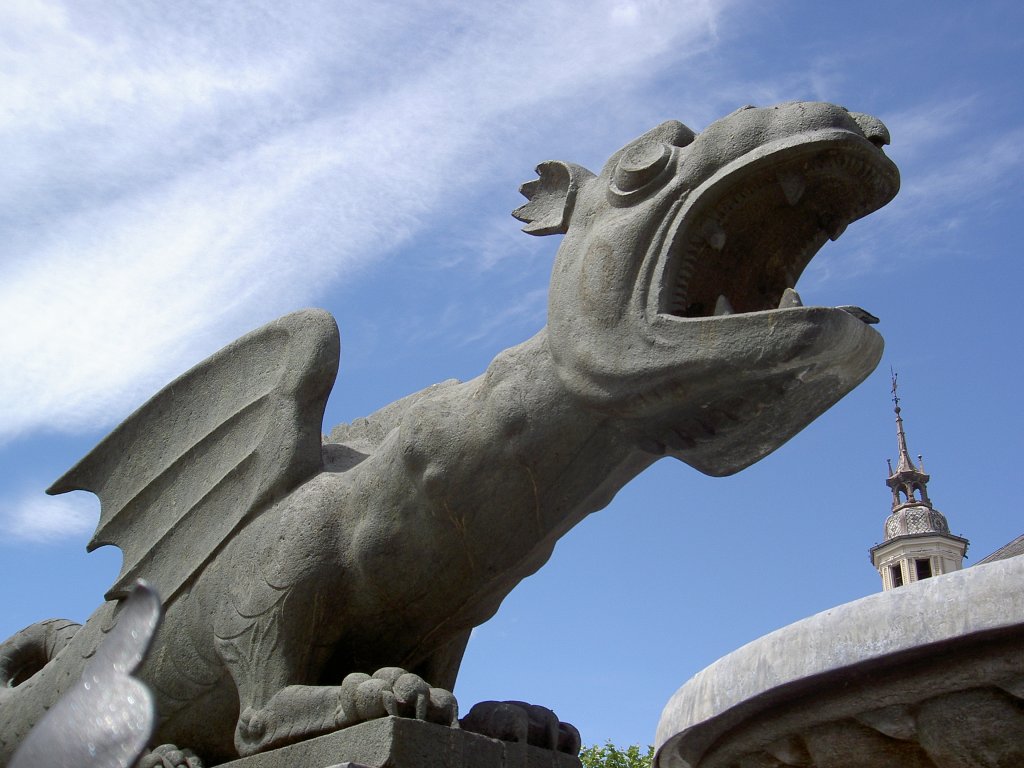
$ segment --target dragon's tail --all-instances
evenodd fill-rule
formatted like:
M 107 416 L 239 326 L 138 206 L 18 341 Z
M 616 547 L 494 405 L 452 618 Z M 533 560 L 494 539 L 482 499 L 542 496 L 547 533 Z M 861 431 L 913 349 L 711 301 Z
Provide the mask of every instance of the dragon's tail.
M 0 644 L 0 692 L 14 688 L 30 678 L 39 671 L 68 644 L 81 625 L 67 620 L 59 619 L 50 619 L 28 626 Z

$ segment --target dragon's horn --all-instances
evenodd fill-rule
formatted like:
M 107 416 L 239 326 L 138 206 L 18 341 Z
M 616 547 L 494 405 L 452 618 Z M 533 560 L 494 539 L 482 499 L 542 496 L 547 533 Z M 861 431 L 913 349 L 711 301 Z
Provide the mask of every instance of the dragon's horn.
M 579 187 L 596 176 L 584 167 L 559 161 L 546 161 L 537 166 L 538 179 L 526 182 L 520 186 L 520 192 L 528 199 L 527 203 L 513 211 L 512 216 L 526 223 L 522 231 L 534 235 L 563 234 L 567 231 Z

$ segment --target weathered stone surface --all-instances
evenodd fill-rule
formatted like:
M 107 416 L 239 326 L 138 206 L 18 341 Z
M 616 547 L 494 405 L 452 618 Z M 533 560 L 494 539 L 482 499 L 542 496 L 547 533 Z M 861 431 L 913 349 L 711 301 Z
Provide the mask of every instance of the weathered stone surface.
M 657 768 L 738 768 L 750 765 L 809 766 L 816 768 L 1007 768 L 1024 764 L 1024 558 L 1015 558 L 948 574 L 840 606 L 766 635 L 716 662 L 681 687 L 666 706 L 657 730 Z
M 155 692 L 160 716 L 156 739 L 194 749 L 210 763 L 262 752 L 385 713 L 449 723 L 455 710 L 450 694 L 471 629 L 490 618 L 513 586 L 548 560 L 557 539 L 653 462 L 668 455 L 715 476 L 737 472 L 777 448 L 858 384 L 877 365 L 883 342 L 857 309 L 806 306 L 791 288 L 815 252 L 849 224 L 887 203 L 898 190 L 898 173 L 881 149 L 889 134 L 877 119 L 825 103 L 794 103 L 739 110 L 696 134 L 675 120 L 659 125 L 613 155 L 598 176 L 572 163 L 546 162 L 522 189 L 529 201 L 515 213 L 531 234 L 565 233 L 553 267 L 547 327 L 532 339 L 502 353 L 474 381 L 439 384 L 319 438 L 324 405 L 336 372 L 339 344 L 332 318 L 318 310 L 292 314 L 238 340 L 159 392 L 53 486 L 52 492 L 89 489 L 102 499 L 101 521 L 90 547 L 113 543 L 125 550 L 124 570 L 107 597 L 115 601 L 136 576 L 149 579 L 165 599 L 166 619 L 141 675 Z M 110 625 L 114 602 L 107 602 L 55 659 L 22 685 L 0 689 L 0 762 L 22 733 L 53 703 Z
M 527 745 L 494 739 L 457 729 L 405 718 L 388 717 L 364 723 L 299 743 L 226 763 L 224 768 L 279 768 L 283 766 L 307 768 L 330 768 L 349 762 L 369 768 L 580 768 L 581 764 L 576 756 Z

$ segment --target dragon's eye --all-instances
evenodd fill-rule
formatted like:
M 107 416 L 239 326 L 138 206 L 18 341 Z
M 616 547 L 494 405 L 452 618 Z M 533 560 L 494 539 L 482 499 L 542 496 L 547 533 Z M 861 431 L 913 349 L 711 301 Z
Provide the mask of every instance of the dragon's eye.
M 629 148 L 620 158 L 613 175 L 612 184 L 612 192 L 622 195 L 629 195 L 637 192 L 657 179 L 668 163 L 672 153 L 671 148 L 663 143 L 642 143 Z

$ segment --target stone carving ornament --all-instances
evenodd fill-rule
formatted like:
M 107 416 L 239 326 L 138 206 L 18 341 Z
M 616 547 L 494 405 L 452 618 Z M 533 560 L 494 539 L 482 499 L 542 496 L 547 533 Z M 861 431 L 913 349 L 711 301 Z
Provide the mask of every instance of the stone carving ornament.
M 1024 595 L 1024 557 L 1013 557 L 935 577 L 839 606 L 767 634 L 715 662 L 681 687 L 665 707 L 657 731 L 656 768 L 1011 768 L 1024 765 Z
M 879 120 L 826 103 L 788 103 L 773 108 L 742 108 L 697 134 L 675 120 L 659 125 L 615 153 L 598 175 L 570 163 L 547 161 L 521 190 L 529 201 L 515 212 L 531 235 L 565 234 L 554 264 L 546 329 L 498 356 L 476 380 L 438 384 L 320 437 L 324 406 L 336 374 L 340 344 L 332 317 L 315 309 L 288 315 L 238 340 L 168 385 L 52 486 L 51 493 L 88 489 L 102 500 L 101 520 L 89 548 L 113 543 L 124 551 L 124 569 L 97 612 L 75 634 L 35 625 L 35 666 L 15 679 L 11 663 L 0 670 L 10 687 L 0 688 L 0 763 L 65 689 L 115 622 L 117 604 L 140 576 L 161 594 L 166 617 L 139 675 L 154 691 L 159 717 L 155 740 L 191 748 L 209 763 L 257 753 L 388 713 L 453 724 L 457 707 L 451 693 L 470 631 L 493 615 L 512 588 L 548 560 L 556 540 L 654 461 L 669 455 L 713 476 L 734 473 L 775 450 L 864 379 L 879 361 L 883 343 L 862 309 L 803 306 L 794 283 L 817 250 L 851 223 L 886 204 L 898 191 L 898 171 L 881 150 L 889 135 Z M 577 749 L 579 734 L 545 710 L 502 702 L 477 710 L 472 721 L 550 748 Z

